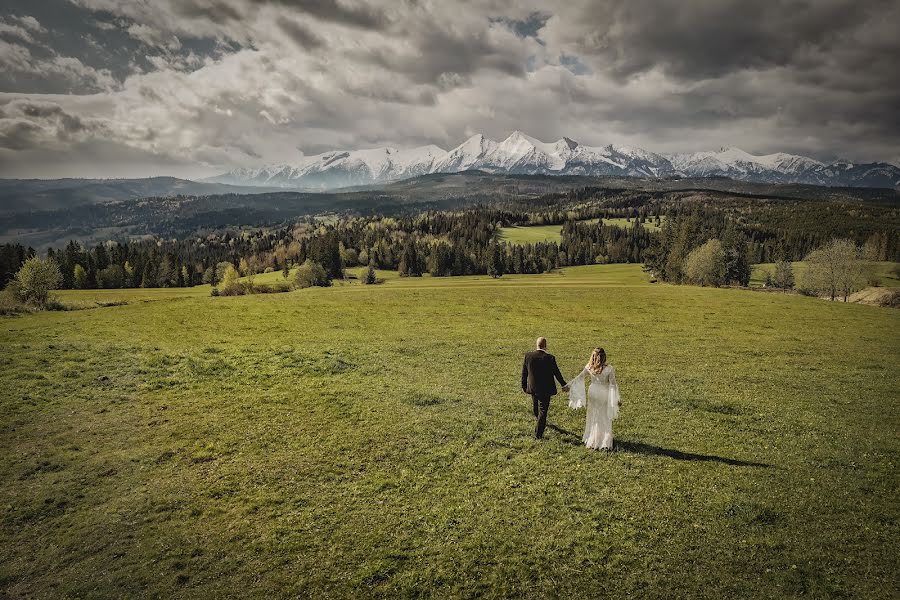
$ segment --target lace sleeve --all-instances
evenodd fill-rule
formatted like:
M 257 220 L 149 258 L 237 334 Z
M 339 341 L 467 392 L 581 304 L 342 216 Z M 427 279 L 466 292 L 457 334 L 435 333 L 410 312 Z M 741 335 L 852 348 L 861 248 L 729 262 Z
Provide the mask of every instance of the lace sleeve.
M 587 368 L 584 368 L 577 376 L 568 383 L 569 389 L 569 408 L 576 409 L 585 406 L 586 401 L 585 380 L 585 376 L 587 372 Z
M 616 380 L 614 367 L 610 367 L 609 380 L 609 412 L 608 412 L 610 419 L 616 419 L 619 415 L 620 395 Z

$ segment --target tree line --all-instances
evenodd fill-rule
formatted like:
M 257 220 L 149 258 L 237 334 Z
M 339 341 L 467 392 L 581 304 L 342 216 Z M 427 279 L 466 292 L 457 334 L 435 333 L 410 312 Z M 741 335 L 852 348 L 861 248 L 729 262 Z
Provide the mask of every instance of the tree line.
M 407 277 L 428 273 L 437 276 L 543 272 L 565 266 L 620 262 L 643 263 L 661 279 L 677 283 L 701 281 L 709 285 L 748 284 L 750 263 L 800 260 L 835 237 L 849 240 L 880 260 L 900 260 L 897 208 L 891 206 L 818 200 L 759 199 L 706 191 L 662 192 L 615 190 L 588 187 L 533 197 L 500 198 L 467 209 L 431 211 L 399 215 L 348 215 L 303 219 L 291 224 L 262 228 L 213 231 L 179 239 L 148 238 L 83 246 L 74 241 L 46 252 L 60 267 L 63 288 L 174 287 L 221 283 L 225 263 L 231 264 L 239 276 L 295 268 L 309 260 L 321 265 L 329 278 L 341 278 L 344 267 L 365 266 L 398 271 Z M 513 245 L 502 240 L 499 231 L 505 226 L 560 225 L 560 241 Z M 33 251 L 18 244 L 0 244 L 0 285 L 6 285 Z M 608 219 L 629 218 L 630 227 L 611 226 Z M 657 233 L 644 225 L 650 221 L 660 229 Z

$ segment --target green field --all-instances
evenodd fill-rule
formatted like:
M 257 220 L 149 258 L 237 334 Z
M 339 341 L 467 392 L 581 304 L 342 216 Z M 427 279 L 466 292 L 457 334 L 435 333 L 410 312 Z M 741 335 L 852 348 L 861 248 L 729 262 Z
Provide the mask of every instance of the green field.
M 561 231 L 562 227 L 559 225 L 536 225 L 532 226 L 519 226 L 503 227 L 499 229 L 498 239 L 513 244 L 520 244 L 546 242 L 552 242 L 559 243 L 561 240 Z
M 880 280 L 880 285 L 886 287 L 900 287 L 900 281 L 895 270 L 899 263 L 885 261 L 872 263 L 876 275 Z M 750 287 L 761 287 L 764 285 L 767 272 L 774 275 L 775 269 L 775 263 L 762 263 L 753 265 L 751 275 Z M 801 261 L 797 261 L 792 263 L 795 280 L 799 281 L 802 277 L 807 267 L 805 262 Z
M 638 265 L 605 265 L 534 276 L 392 279 L 374 287 L 352 284 L 267 295 L 210 298 L 208 289 L 63 292 L 63 302 L 127 299 L 128 305 L 0 318 L 0 597 L 341 597 L 892 598 L 900 592 L 900 506 L 898 502 L 900 311 L 797 296 L 649 283 Z M 623 400 L 614 454 L 587 451 L 579 442 L 585 412 L 568 410 L 560 396 L 552 403 L 547 440 L 533 440 L 529 400 L 518 388 L 522 354 L 543 334 L 568 377 L 578 373 L 593 346 L 604 345 L 617 369 Z
M 608 218 L 603 220 L 604 224 L 625 228 L 633 227 L 636 220 L 632 218 L 630 221 L 625 218 Z M 651 218 L 651 219 L 642 224 L 645 229 L 651 232 L 656 232 L 660 229 Z
M 532 226 L 515 226 L 499 228 L 499 240 L 514 244 L 520 244 L 544 242 L 560 242 L 562 226 L 558 225 L 536 225 Z M 633 227 L 634 219 L 629 221 L 625 218 L 609 218 L 603 220 L 604 224 L 624 228 Z M 647 230 L 652 232 L 660 230 L 651 220 L 643 224 Z M 592 219 L 582 222 L 595 222 L 599 219 Z

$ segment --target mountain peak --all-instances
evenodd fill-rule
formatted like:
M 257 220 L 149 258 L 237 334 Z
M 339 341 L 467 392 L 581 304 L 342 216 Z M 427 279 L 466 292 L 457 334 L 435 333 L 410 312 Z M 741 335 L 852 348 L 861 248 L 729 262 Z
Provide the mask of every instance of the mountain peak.
M 737 180 L 771 183 L 802 183 L 826 185 L 897 187 L 900 180 L 900 168 L 884 163 L 853 164 L 849 161 L 835 161 L 827 165 L 810 158 L 780 152 L 758 156 L 733 146 L 723 146 L 717 150 L 664 156 L 639 148 L 618 144 L 609 144 L 602 147 L 584 146 L 566 136 L 553 143 L 544 142 L 515 129 L 500 143 L 477 132 L 449 152 L 433 145 L 403 149 L 386 147 L 361 150 L 336 150 L 313 156 L 305 156 L 293 165 L 272 165 L 251 169 L 237 169 L 208 181 L 241 185 L 274 186 L 289 188 L 324 189 L 392 181 L 430 173 L 453 173 L 474 169 L 493 173 L 644 177 L 662 177 L 676 175 L 691 177 L 730 177 Z

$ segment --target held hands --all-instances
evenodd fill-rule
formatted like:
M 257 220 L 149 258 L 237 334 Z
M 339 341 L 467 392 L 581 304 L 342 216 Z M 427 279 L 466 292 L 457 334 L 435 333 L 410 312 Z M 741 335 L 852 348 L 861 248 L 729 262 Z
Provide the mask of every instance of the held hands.
M 564 385 L 562 388 L 563 391 L 565 392 L 569 392 L 570 390 L 570 386 L 568 385 Z

